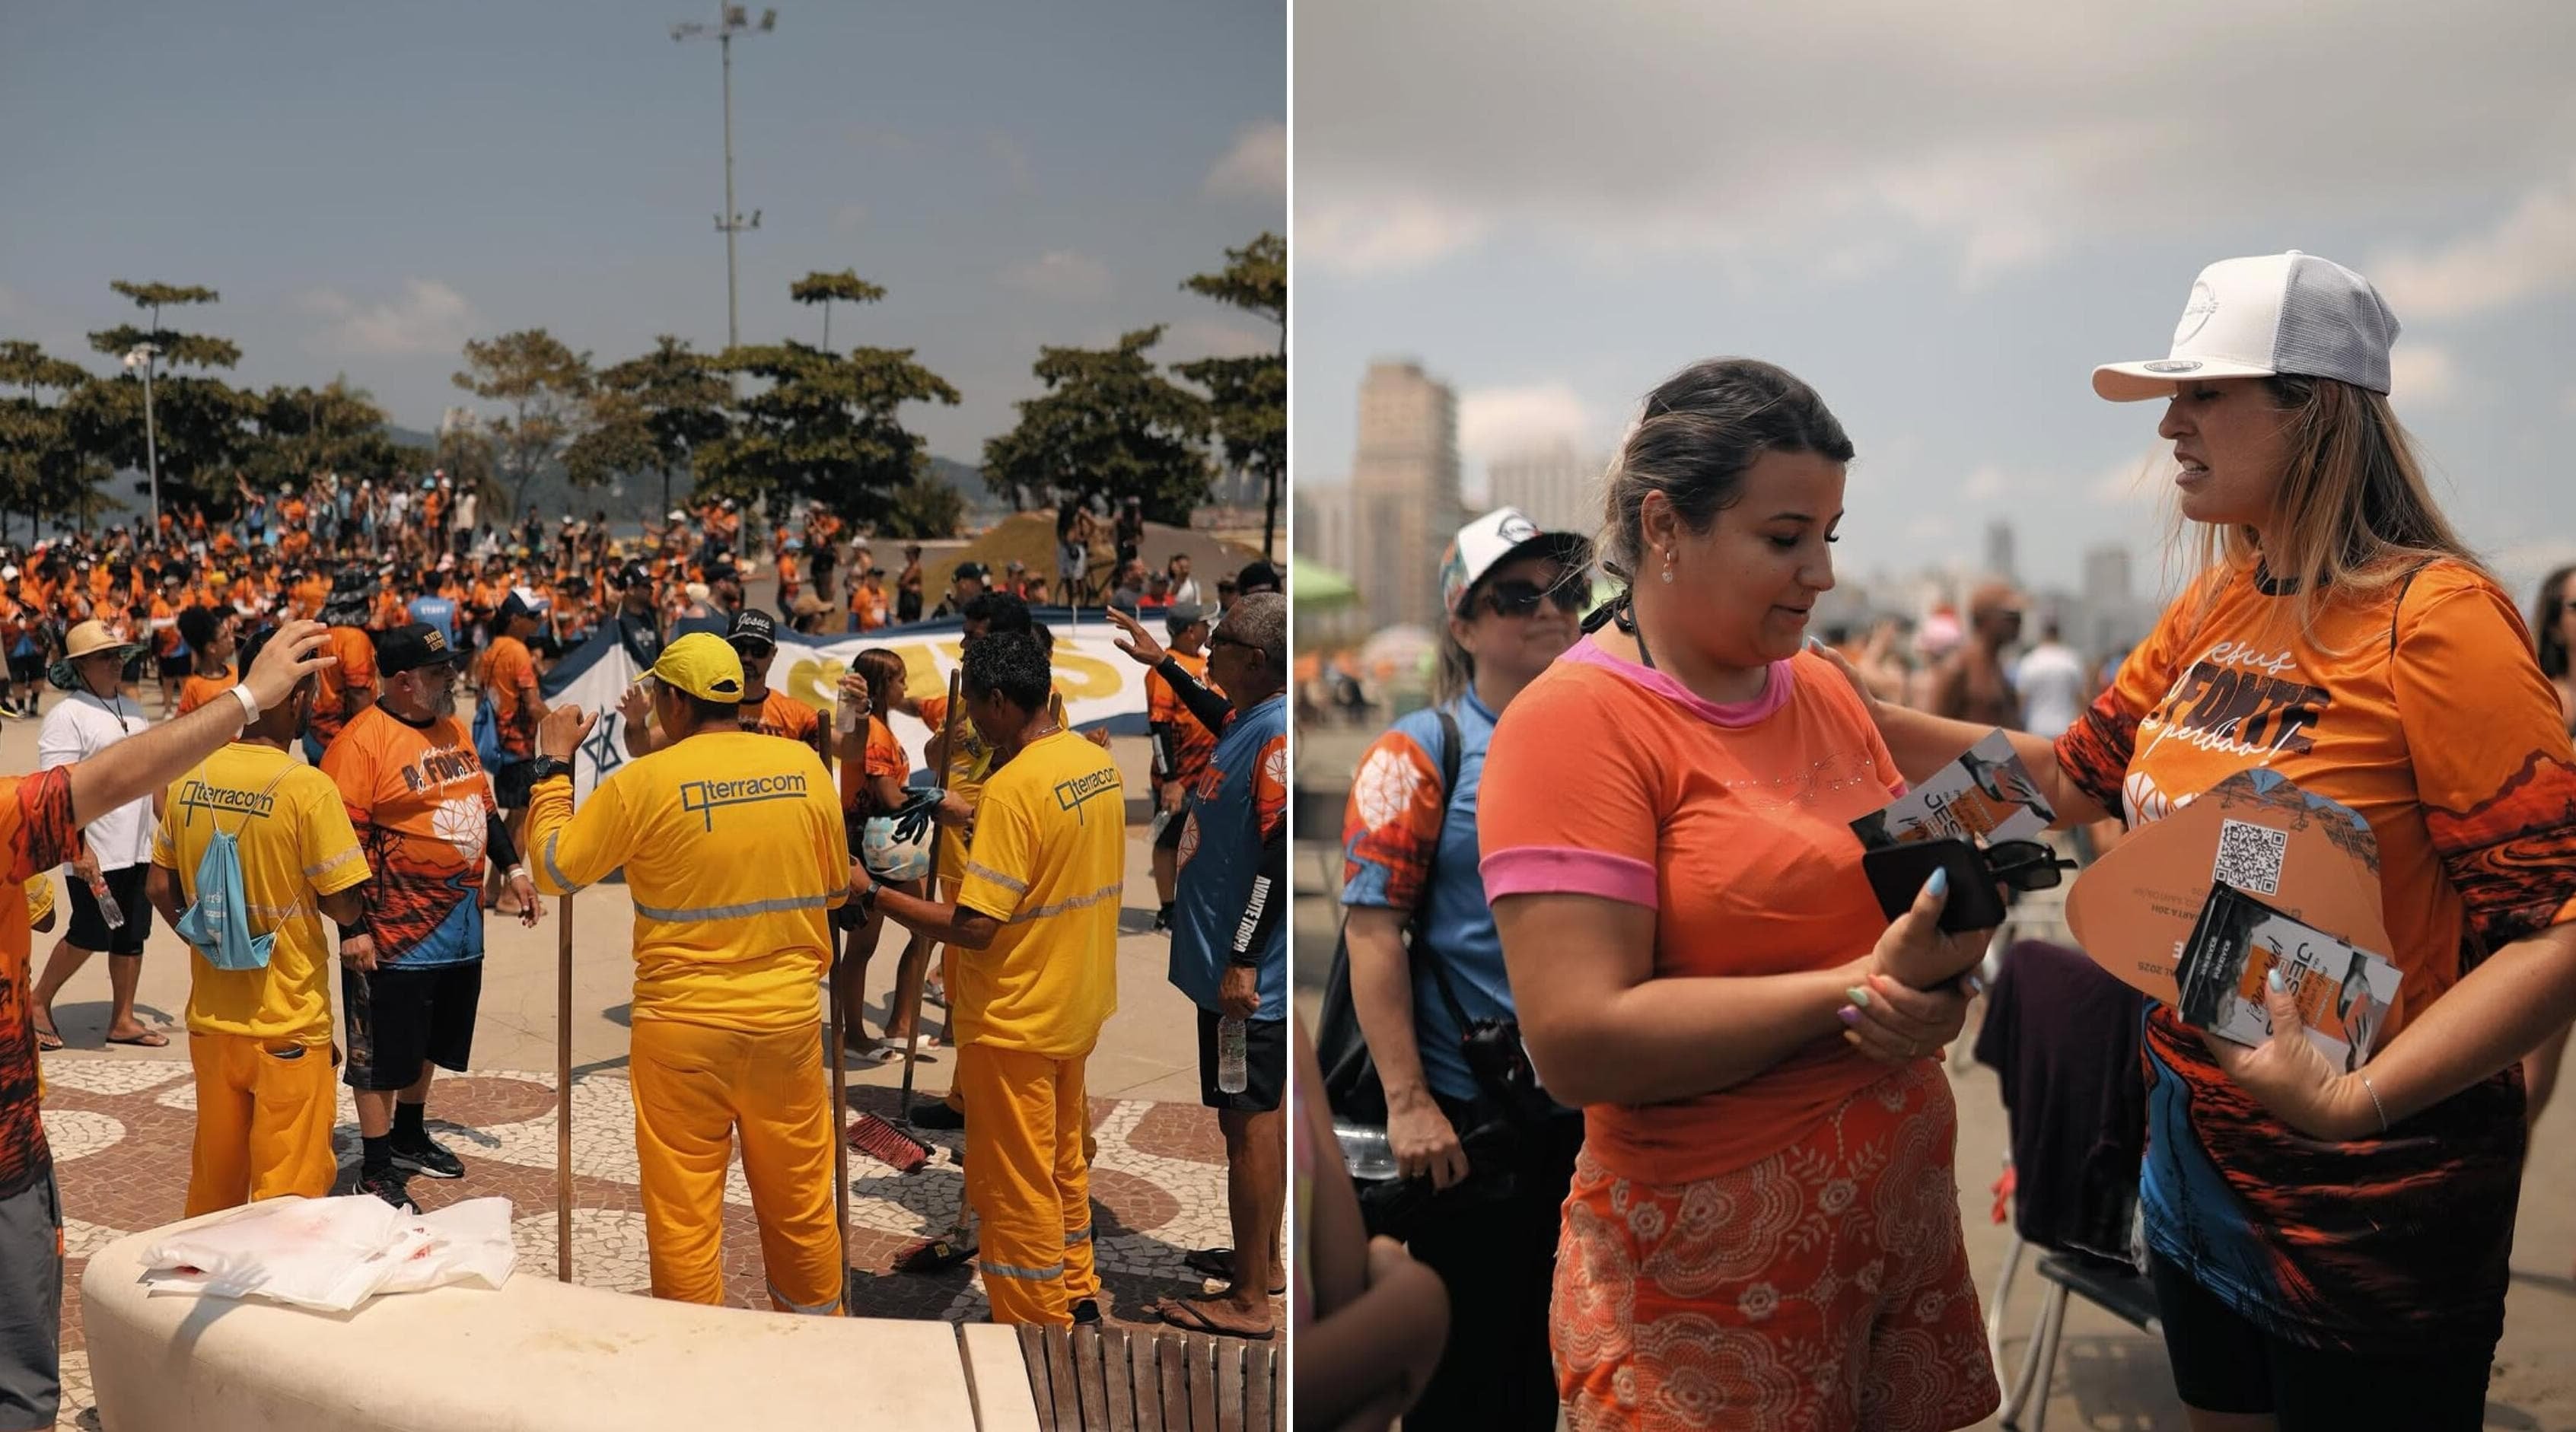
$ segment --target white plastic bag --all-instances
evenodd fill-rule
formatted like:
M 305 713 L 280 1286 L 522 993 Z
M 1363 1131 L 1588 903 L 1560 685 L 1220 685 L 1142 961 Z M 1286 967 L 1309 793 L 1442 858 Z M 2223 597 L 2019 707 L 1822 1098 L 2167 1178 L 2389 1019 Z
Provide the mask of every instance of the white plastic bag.
M 371 1194 L 315 1200 L 291 1197 L 262 1201 L 227 1219 L 172 1235 L 145 1251 L 146 1283 L 153 1291 L 193 1292 L 235 1297 L 255 1296 L 300 1306 L 348 1312 L 379 1292 L 408 1292 L 475 1280 L 497 1289 L 515 1268 L 507 1198 L 474 1199 L 425 1215 L 405 1215 Z

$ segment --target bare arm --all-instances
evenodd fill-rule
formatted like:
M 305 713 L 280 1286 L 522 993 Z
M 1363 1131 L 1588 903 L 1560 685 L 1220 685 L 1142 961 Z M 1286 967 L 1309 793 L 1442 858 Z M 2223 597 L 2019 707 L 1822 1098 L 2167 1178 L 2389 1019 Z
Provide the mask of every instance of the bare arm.
M 1826 970 L 1764 976 L 1718 977 L 1655 976 L 1656 913 L 1643 906 L 1584 894 L 1509 895 L 1493 903 L 1523 1034 L 1544 1086 L 1561 1102 L 1578 1105 L 1655 1103 L 1710 1094 L 1747 1082 L 1816 1042 L 1842 1035 L 1848 1026 L 1838 1013 L 1875 972 L 1919 990 L 1946 983 L 1976 965 L 1991 932 L 1942 933 L 1936 928 L 1944 897 L 1938 884 L 1928 884 L 1911 909 L 1894 921 L 1870 954 Z
M 173 869 L 155 862 L 151 864 L 146 876 L 146 893 L 148 901 L 169 927 L 175 928 L 183 912 L 180 902 L 177 876 Z
M 355 925 L 364 919 L 366 912 L 366 893 L 368 882 L 363 882 L 347 889 L 319 897 L 318 904 L 324 916 L 337 924 Z
M 227 698 L 213 701 L 186 715 L 136 733 L 93 757 L 68 767 L 75 822 L 84 825 L 104 814 L 164 787 L 237 736 L 245 724 L 240 703 Z M 336 663 L 324 648 L 329 630 L 316 621 L 288 622 L 261 652 L 260 660 L 243 679 L 264 711 L 286 699 L 306 675 Z
M 939 903 L 908 894 L 893 886 L 879 885 L 874 906 L 890 920 L 932 940 L 976 951 L 988 948 L 1002 926 L 994 917 L 961 905 Z M 863 870 L 854 872 L 854 889 L 864 889 L 868 878 Z
M 1862 698 L 1906 781 L 1919 783 L 1959 757 L 1994 729 L 1974 722 L 1947 718 L 1879 699 L 1849 663 L 1831 649 L 1818 646 L 1817 651 L 1838 668 Z M 2050 739 L 2022 732 L 2006 732 L 2009 742 L 2054 810 L 2058 828 L 2110 819 L 2112 815 L 2070 779 L 2057 758 L 2055 743 Z M 1951 681 L 1948 667 L 1940 679 Z

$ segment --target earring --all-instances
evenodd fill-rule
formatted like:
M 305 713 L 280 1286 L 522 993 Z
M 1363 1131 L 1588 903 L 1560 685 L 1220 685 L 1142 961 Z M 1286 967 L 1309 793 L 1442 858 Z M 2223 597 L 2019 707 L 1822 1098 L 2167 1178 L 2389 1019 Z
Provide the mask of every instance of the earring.
M 1665 583 L 1669 584 L 1675 581 L 1674 563 L 1674 554 L 1672 549 L 1666 548 L 1664 554 L 1664 563 L 1660 579 Z

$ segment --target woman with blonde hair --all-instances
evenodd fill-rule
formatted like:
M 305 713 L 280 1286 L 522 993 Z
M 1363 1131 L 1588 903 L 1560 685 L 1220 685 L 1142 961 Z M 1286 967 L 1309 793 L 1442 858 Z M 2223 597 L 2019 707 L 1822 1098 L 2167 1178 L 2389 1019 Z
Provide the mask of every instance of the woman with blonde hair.
M 1815 391 L 1777 366 L 1735 358 L 1695 364 L 1654 391 L 1608 480 L 1604 568 L 1630 585 L 1592 633 L 1527 687 L 1503 715 L 1485 760 L 1480 818 L 1482 869 L 1532 1064 L 1550 1094 L 1585 1111 L 1585 1143 L 1563 1211 L 1552 1316 L 1557 1386 L 1574 1429 L 1802 1427 L 1927 1432 L 1975 1424 L 2000 1401 L 1963 1247 L 1953 1158 L 1957 1114 L 1935 1052 L 1962 1027 L 1965 975 L 1981 956 L 1988 932 L 1942 935 L 1940 878 L 1892 925 L 1873 896 L 1850 822 L 1882 807 L 1903 787 L 1859 697 L 1805 644 L 1810 608 L 1834 583 L 1831 555 L 1853 446 Z
M 2063 820 L 2156 821 L 2240 770 L 2265 769 L 2358 812 L 2375 833 L 2384 917 L 2402 984 L 2367 1065 L 2343 1072 L 2301 1035 L 2297 1007 L 2275 990 L 2270 1041 L 2255 1049 L 2204 1038 L 2161 1005 L 2145 1021 L 2149 1143 L 2142 1193 L 2145 1230 L 2176 1382 L 2195 1430 L 2394 1426 L 2425 1431 L 2477 1428 L 2502 1319 L 2525 1135 L 2519 1061 L 2576 1014 L 2576 765 L 2562 712 L 2511 600 L 2469 553 L 2430 497 L 2411 443 L 2385 398 L 2396 320 L 2365 278 L 2296 251 L 2211 264 L 2193 287 L 2168 357 L 2095 370 L 2101 397 L 2167 402 L 2158 434 L 2173 444 L 2181 516 L 2197 528 L 2199 571 L 2084 716 L 2058 739 L 2013 738 Z M 1879 728 L 1906 773 L 1932 770 L 1982 734 L 1971 726 L 1879 704 Z

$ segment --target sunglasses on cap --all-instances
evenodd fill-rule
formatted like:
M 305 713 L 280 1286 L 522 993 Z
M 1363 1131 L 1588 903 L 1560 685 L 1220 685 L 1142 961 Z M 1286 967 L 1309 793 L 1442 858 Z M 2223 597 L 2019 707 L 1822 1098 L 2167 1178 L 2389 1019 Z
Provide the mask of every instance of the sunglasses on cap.
M 1512 579 L 1492 584 L 1476 595 L 1474 604 L 1502 616 L 1523 618 L 1535 615 L 1543 602 L 1552 601 L 1561 612 L 1571 615 L 1581 612 L 1588 593 L 1571 583 L 1560 583 L 1546 588 L 1525 579 Z

